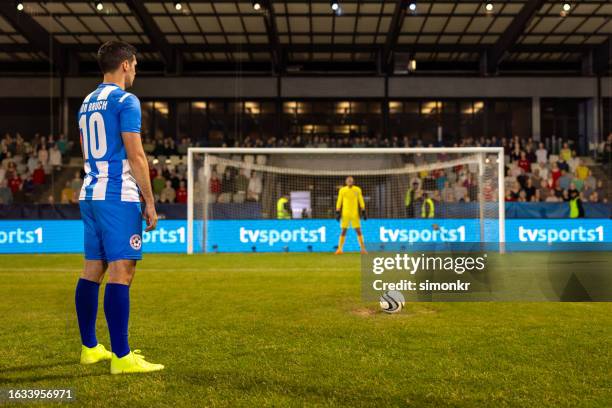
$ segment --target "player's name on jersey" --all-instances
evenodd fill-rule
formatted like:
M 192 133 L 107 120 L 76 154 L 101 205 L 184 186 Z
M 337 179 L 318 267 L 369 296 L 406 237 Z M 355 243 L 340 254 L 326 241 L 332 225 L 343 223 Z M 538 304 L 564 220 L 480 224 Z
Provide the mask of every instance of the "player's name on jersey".
M 86 103 L 82 104 L 82 106 L 80 110 L 80 113 L 84 113 L 93 111 L 97 111 L 106 110 L 108 101 L 104 100 L 105 101 L 101 101 Z

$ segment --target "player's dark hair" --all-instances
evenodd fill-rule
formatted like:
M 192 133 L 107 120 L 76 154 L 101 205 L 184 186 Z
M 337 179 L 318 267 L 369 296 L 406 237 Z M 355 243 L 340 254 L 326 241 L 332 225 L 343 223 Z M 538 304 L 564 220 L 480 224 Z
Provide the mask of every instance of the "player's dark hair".
M 100 68 L 103 74 L 115 71 L 125 60 L 132 61 L 136 54 L 136 48 L 128 43 L 120 41 L 109 41 L 103 44 L 102 44 L 97 53 L 97 60 Z

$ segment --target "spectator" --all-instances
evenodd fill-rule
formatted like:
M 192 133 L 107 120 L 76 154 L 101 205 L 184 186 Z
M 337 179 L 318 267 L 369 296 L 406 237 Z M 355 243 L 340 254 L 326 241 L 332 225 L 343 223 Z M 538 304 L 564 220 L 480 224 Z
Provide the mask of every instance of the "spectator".
M 176 197 L 176 193 L 173 187 L 172 186 L 172 182 L 169 180 L 167 180 L 165 186 L 161 192 L 160 197 L 160 202 L 165 203 L 172 203 L 174 202 Z
M 3 155 L 2 166 L 8 169 L 10 165 L 10 163 L 13 163 L 14 165 L 12 158 L 12 154 L 9 150 L 5 148 Z
M 234 178 L 230 169 L 231 168 L 226 168 L 221 182 L 222 193 L 234 193 L 235 191 L 235 183 Z
M 176 190 L 179 186 L 181 178 L 178 176 L 176 171 L 172 171 L 170 174 L 169 180 L 171 181 L 172 188 Z
M 524 188 L 524 191 L 526 195 L 526 201 L 534 201 L 532 200 L 536 193 L 536 189 L 533 185 L 532 179 L 531 178 L 527 179 L 526 184 Z
M 212 194 L 220 194 L 222 191 L 221 184 L 221 180 L 220 180 L 216 171 L 211 172 L 211 177 L 209 181 L 209 192 Z
M 549 177 L 549 170 L 545 163 L 538 163 L 536 169 L 541 179 L 547 180 Z
M 565 162 L 569 162 L 569 161 L 572 157 L 572 153 L 567 142 L 565 142 L 564 144 L 563 142 L 563 147 L 561 150 L 559 155 L 561 159 Z
M 570 170 L 568 163 L 563 159 L 561 157 L 557 163 L 558 167 L 560 170 L 564 170 L 567 172 L 571 171 Z
M 189 140 L 186 138 L 182 138 L 180 143 L 177 148 L 177 151 L 179 155 L 186 155 L 189 145 Z
M 417 190 L 422 190 L 422 180 L 416 175 L 412 177 L 410 181 L 410 185 L 414 186 L 415 182 L 418 185 L 416 189 Z
M 11 190 L 8 186 L 7 184 L 7 180 L 3 179 L 4 180 L 0 180 L 0 204 L 4 204 L 7 205 L 12 204 L 13 200 L 13 195 Z
M 585 215 L 584 210 L 580 196 L 579 192 L 575 190 L 569 191 L 570 218 L 584 218 Z
M 176 192 L 176 202 L 179 203 L 185 204 L 187 201 L 187 190 L 185 187 L 185 181 L 181 181 L 179 187 Z
M 578 157 L 576 160 L 577 164 L 576 166 L 575 173 L 578 179 L 585 180 L 589 175 L 590 172 L 588 168 L 583 163 Z
M 559 187 L 563 190 L 567 190 L 569 187 L 572 180 L 572 178 L 567 174 L 568 173 L 564 170 L 561 171 L 561 176 L 559 177 L 558 182 Z
M 33 199 L 34 194 L 36 190 L 36 186 L 33 180 L 32 174 L 28 174 L 22 184 L 22 188 L 21 189 L 24 195 L 25 199 L 30 203 Z
M 512 201 L 518 201 L 520 194 L 520 193 L 522 190 L 519 182 L 514 182 L 514 183 L 512 187 L 509 192 L 512 199 Z
M 521 153 L 520 146 L 518 143 L 516 143 L 510 155 L 511 161 L 513 162 L 517 162 L 519 161 L 521 157 Z
M 597 181 L 595 192 L 596 192 L 598 196 L 600 201 L 598 202 L 608 202 L 608 198 L 607 198 L 605 193 L 603 183 L 603 179 L 602 181 L 601 179 Z
M 533 186 L 539 187 L 541 182 L 542 178 L 540 177 L 539 168 L 536 167 L 533 171 L 531 178 L 530 178 L 532 182 Z
M 44 144 L 38 151 L 38 159 L 41 164 L 45 167 L 48 165 L 49 156 L 49 152 Z
M 254 201 L 259 201 L 260 196 L 263 190 L 263 185 L 261 176 L 258 172 L 254 172 L 248 183 L 247 200 Z
M 577 174 L 576 173 L 577 168 L 580 163 L 580 159 L 577 156 L 576 150 L 572 150 L 572 156 L 568 162 L 569 172 L 573 174 Z
M 595 178 L 592 174 L 592 171 L 589 169 L 587 173 L 587 177 L 584 180 L 584 188 L 593 190 L 595 189 L 597 184 L 597 180 Z
M 159 140 L 155 140 L 154 142 L 154 146 L 155 146 L 152 152 L 152 155 L 155 156 L 159 156 L 164 155 L 164 146 L 160 142 Z
M 560 198 L 556 196 L 552 190 L 548 190 L 547 195 L 543 197 L 545 197 L 544 201 L 547 202 L 559 202 L 560 200 Z
M 13 195 L 14 197 L 16 193 L 20 191 L 22 187 L 22 183 L 23 183 L 21 178 L 16 172 L 9 178 L 8 185 Z
M 154 163 L 149 162 L 149 174 L 151 182 L 156 178 L 158 174 L 158 170 L 157 169 L 153 164 Z
M 456 183 L 453 189 L 455 200 L 456 202 L 465 201 L 465 197 L 468 196 L 468 191 L 466 187 L 461 183 Z
M 6 177 L 6 171 L 4 167 L 0 166 L 0 184 L 3 180 L 4 182 L 7 178 Z
M 561 176 L 561 171 L 559 168 L 557 162 L 553 163 L 551 173 L 551 178 L 553 182 L 553 187 L 557 185 L 558 180 Z
M 159 171 L 152 183 L 153 192 L 156 198 L 159 200 L 161 193 L 164 188 L 166 184 L 166 181 L 162 175 Z
M 569 186 L 567 190 L 568 194 L 570 197 L 574 196 L 579 195 L 579 191 L 576 186 L 574 182 L 570 182 Z
M 455 201 L 455 197 L 453 191 L 450 187 L 450 184 L 448 180 L 446 180 L 443 187 L 441 191 L 441 200 L 445 202 L 453 202 Z
M 49 165 L 55 168 L 61 166 L 62 162 L 62 156 L 60 151 L 57 146 L 58 145 L 53 145 L 55 146 L 52 146 L 49 152 Z
M 56 145 L 60 153 L 60 156 L 64 156 L 67 152 L 68 148 L 68 145 L 65 134 L 60 134 L 60 135 L 56 143 Z
M 176 166 L 176 171 L 180 174 L 186 174 L 187 170 L 187 166 L 184 160 L 182 159 L 181 158 Z
M 61 204 L 66 204 L 73 203 L 77 200 L 75 200 L 76 196 L 75 191 L 72 187 L 71 185 L 71 181 L 67 181 L 64 188 L 63 188 L 61 192 L 61 196 L 60 200 Z
M 39 186 L 45 184 L 45 172 L 43 168 L 42 164 L 39 164 L 32 174 L 32 181 L 35 186 Z
M 587 201 L 594 203 L 599 203 L 604 202 L 606 201 L 601 200 L 597 192 L 598 191 L 593 191 L 586 197 Z
M 74 176 L 70 183 L 70 186 L 72 190 L 76 192 L 80 191 L 83 183 L 83 181 L 81 178 L 80 171 L 76 171 Z
M 546 165 L 548 161 L 548 153 L 545 147 L 544 148 L 544 143 L 540 142 L 538 148 L 535 153 L 536 157 L 537 163 L 542 165 Z
M 29 173 L 33 173 L 36 168 L 38 167 L 40 162 L 39 161 L 37 157 L 33 155 L 32 155 L 28 158 L 27 163 L 27 170 Z
M 244 192 L 246 193 L 248 189 L 249 180 L 247 175 L 247 170 L 243 169 L 241 169 L 239 174 L 236 178 L 235 183 L 236 188 L 236 192 Z
M 525 152 L 521 150 L 520 154 L 520 158 L 518 161 L 518 166 L 522 169 L 524 173 L 530 173 L 531 171 L 531 165 L 529 161 Z
M 581 179 L 577 177 L 574 177 L 572 180 L 572 184 L 574 184 L 576 190 L 580 192 L 582 192 L 584 188 L 584 181 Z
M 540 191 L 539 196 L 540 194 L 541 199 L 543 200 L 550 194 L 548 193 L 552 191 L 551 188 L 546 180 L 542 179 L 539 186 L 538 191 Z

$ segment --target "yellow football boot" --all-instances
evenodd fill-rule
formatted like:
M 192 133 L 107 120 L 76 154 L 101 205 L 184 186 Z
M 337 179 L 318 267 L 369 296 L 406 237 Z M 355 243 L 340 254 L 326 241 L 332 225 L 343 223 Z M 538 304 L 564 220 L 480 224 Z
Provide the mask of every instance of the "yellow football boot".
M 164 369 L 164 365 L 147 362 L 140 353 L 140 350 L 135 350 L 120 358 L 118 358 L 113 352 L 112 355 L 110 370 L 112 374 L 139 373 L 142 373 L 158 371 Z
M 81 364 L 93 364 L 102 361 L 107 360 L 111 360 L 112 353 L 105 348 L 102 344 L 98 344 L 91 348 L 82 345 L 80 361 Z

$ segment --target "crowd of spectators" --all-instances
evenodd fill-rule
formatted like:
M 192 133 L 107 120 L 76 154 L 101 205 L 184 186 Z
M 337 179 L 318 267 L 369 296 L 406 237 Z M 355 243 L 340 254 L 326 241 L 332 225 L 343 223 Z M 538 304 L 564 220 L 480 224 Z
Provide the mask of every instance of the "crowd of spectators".
M 0 140 L 0 204 L 23 203 L 30 202 L 48 186 L 50 177 L 52 173 L 59 170 L 63 163 L 63 159 L 72 146 L 63 134 L 56 138 L 52 135 L 44 136 L 37 134 L 30 140 L 24 139 L 19 133 L 12 135 L 7 133 Z
M 577 154 L 574 145 L 567 141 L 557 140 L 548 140 L 544 142 L 536 142 L 532 139 L 514 138 L 466 138 L 451 146 L 456 147 L 504 147 L 505 155 L 505 179 L 506 201 L 527 202 L 563 202 L 579 196 L 583 202 L 602 203 L 608 200 L 603 180 L 594 178 L 592 171 Z M 476 164 L 423 172 L 413 175 L 409 183 L 409 193 L 414 201 L 422 201 L 424 196 L 439 202 L 468 202 L 478 200 L 478 181 Z M 258 137 L 247 137 L 240 143 L 233 146 L 248 147 L 434 147 L 437 144 L 424 144 L 421 140 L 395 137 L 383 141 L 372 137 L 336 138 L 313 136 L 277 139 L 271 137 L 265 141 Z M 232 169 L 225 169 L 220 176 L 214 171 L 209 188 L 215 200 L 222 202 L 230 199 L 235 202 L 242 201 L 241 195 L 247 200 L 257 197 L 247 186 L 252 178 L 251 174 L 238 174 Z M 409 160 L 416 166 L 447 160 L 446 154 L 409 155 Z M 493 200 L 497 192 L 492 184 L 487 184 L 482 187 L 486 200 Z M 612 149 L 612 134 L 598 149 L 608 155 Z M 261 185 L 261 176 L 256 175 L 254 186 Z M 235 186 L 242 177 L 247 180 L 239 183 L 241 188 Z
M 607 195 L 603 185 L 604 181 L 594 177 L 591 169 L 585 164 L 584 159 L 577 157 L 576 151 L 571 149 L 568 143 L 563 143 L 562 147 L 558 154 L 550 154 L 541 142 L 536 149 L 530 143 L 522 144 L 516 140 L 510 153 L 510 164 L 505 178 L 506 188 L 506 201 L 529 202 L 562 202 L 578 197 L 584 202 L 602 203 L 608 201 Z
M 411 138 L 407 136 L 393 136 L 389 138 L 383 138 L 379 136 L 361 136 L 354 134 L 348 134 L 341 137 L 336 137 L 313 135 L 274 137 L 263 138 L 257 135 L 249 135 L 240 141 L 229 138 L 222 139 L 219 147 L 273 148 L 282 147 L 343 148 L 376 147 L 382 148 L 391 147 L 456 147 L 460 146 L 471 147 L 504 147 L 507 152 L 513 151 L 517 135 L 512 138 L 483 137 L 477 138 L 468 137 L 452 143 L 447 143 L 446 138 L 441 142 L 427 143 L 418 138 Z M 612 162 L 612 132 L 605 140 L 598 144 L 594 144 L 589 147 L 589 154 L 597 156 L 604 163 Z M 546 138 L 545 146 L 549 154 L 558 154 L 563 147 L 562 138 Z M 181 145 L 185 153 L 189 143 L 188 139 L 182 139 L 179 147 L 173 150 L 182 154 Z M 148 150 L 153 151 L 153 146 L 162 151 L 167 142 L 160 140 Z M 537 146 L 531 138 L 525 141 L 525 147 L 530 146 L 535 150 Z
M 159 157 L 182 156 L 186 155 L 188 147 L 191 145 L 188 138 L 182 138 L 178 144 L 176 143 L 174 139 L 169 137 L 151 139 L 150 137 L 146 137 L 143 141 L 143 148 L 146 154 L 149 155 Z
M 609 202 L 603 180 L 594 178 L 592 170 L 585 164 L 584 159 L 577 156 L 576 152 L 568 142 L 562 142 L 557 154 L 552 154 L 542 142 L 537 143 L 530 139 L 522 139 L 515 137 L 506 142 L 502 140 L 502 144 L 505 148 L 505 170 L 504 179 L 507 202 L 567 202 L 574 198 L 580 198 L 582 202 L 602 203 Z M 476 163 L 444 170 L 423 171 L 410 179 L 407 202 L 421 201 L 424 196 L 439 202 L 468 202 L 478 200 L 479 189 Z M 422 155 L 418 154 L 413 156 L 412 161 L 417 166 L 437 161 L 444 161 L 443 155 Z M 497 193 L 495 184 L 485 180 L 482 190 L 485 201 L 492 201 Z M 472 146 L 481 144 L 470 139 L 454 146 Z
M 575 146 L 566 141 L 548 140 L 543 143 L 515 136 L 511 138 L 466 138 L 451 145 L 455 147 L 505 147 L 506 167 L 505 181 L 506 201 L 529 202 L 562 202 L 579 195 L 583 202 L 607 202 L 604 180 L 596 179 L 591 170 L 576 153 Z M 44 188 L 54 168 L 59 168 L 71 145 L 63 134 L 58 137 L 35 135 L 29 142 L 20 135 L 6 134 L 0 141 L 0 203 L 28 202 Z M 150 158 L 150 176 L 156 201 L 166 203 L 187 203 L 185 156 L 191 140 L 183 137 L 177 144 L 172 137 L 143 139 L 144 150 Z M 465 202 L 478 200 L 478 181 L 473 164 L 450 169 L 422 172 L 411 178 L 409 185 L 416 199 L 426 195 L 434 200 L 444 202 Z M 257 136 L 248 136 L 239 143 L 231 142 L 232 147 L 436 147 L 438 143 L 425 144 L 419 139 L 394 136 L 388 139 L 353 135 L 338 138 L 315 135 L 264 139 Z M 209 189 L 211 200 L 221 202 L 259 201 L 262 191 L 262 176 L 257 172 L 217 166 L 211 174 Z M 82 172 L 78 171 L 65 185 L 60 194 L 60 203 L 77 203 L 82 181 Z M 417 165 L 446 160 L 443 154 L 433 155 L 411 155 L 409 159 Z M 612 134 L 596 149 L 605 164 L 612 151 Z M 485 185 L 482 190 L 488 198 L 497 193 Z
M 156 202 L 165 203 L 177 203 L 186 204 L 187 200 L 186 174 L 187 168 L 183 159 L 174 164 L 156 159 L 149 163 L 150 171 L 150 177 L 153 191 Z
M 257 171 L 253 171 L 231 167 L 216 166 L 211 175 L 209 185 L 210 201 L 223 203 L 234 202 L 255 202 L 260 201 L 263 188 L 263 182 L 261 174 Z

